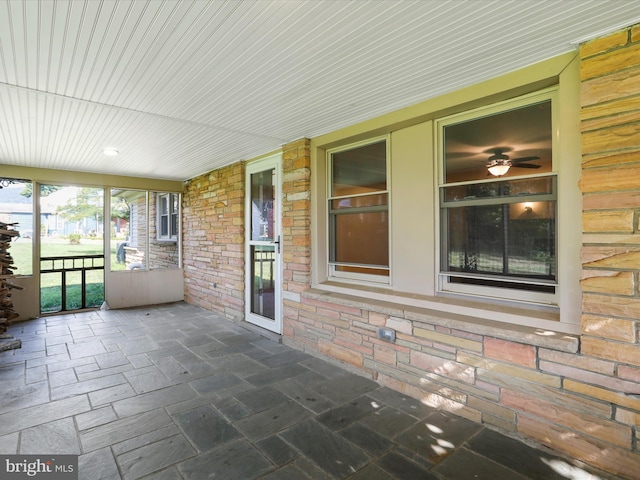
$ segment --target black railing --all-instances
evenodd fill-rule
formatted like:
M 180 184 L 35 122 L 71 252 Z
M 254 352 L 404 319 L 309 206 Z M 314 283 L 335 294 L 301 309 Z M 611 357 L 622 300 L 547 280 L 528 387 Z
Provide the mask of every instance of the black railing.
M 104 255 L 100 254 L 94 255 L 60 256 L 40 257 L 40 273 L 61 273 L 61 311 L 74 310 L 87 308 L 87 291 L 86 272 L 92 270 L 104 270 Z M 68 308 L 67 301 L 67 272 L 81 272 L 81 304 L 80 308 Z

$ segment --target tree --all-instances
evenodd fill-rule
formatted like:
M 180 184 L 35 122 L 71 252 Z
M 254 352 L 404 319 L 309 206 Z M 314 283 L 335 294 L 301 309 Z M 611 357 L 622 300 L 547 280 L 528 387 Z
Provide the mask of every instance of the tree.
M 63 186 L 47 185 L 41 185 L 41 196 L 47 196 L 56 191 L 60 190 Z M 25 183 L 24 187 L 19 194 L 28 198 L 32 197 L 33 193 L 33 183 L 29 182 Z
M 123 220 L 129 220 L 130 216 L 130 206 L 123 197 L 117 196 L 112 196 L 111 215 L 112 218 L 119 218 Z
M 86 218 L 95 218 L 97 223 L 101 223 L 103 216 L 103 197 L 101 189 L 89 188 L 80 188 L 75 198 L 70 199 L 66 204 L 57 208 L 56 212 L 70 221 L 80 221 Z

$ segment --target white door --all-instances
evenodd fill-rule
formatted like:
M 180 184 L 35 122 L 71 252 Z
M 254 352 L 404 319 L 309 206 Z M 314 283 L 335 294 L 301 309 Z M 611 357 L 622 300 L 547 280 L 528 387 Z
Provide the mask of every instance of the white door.
M 245 283 L 245 320 L 281 335 L 282 332 L 281 301 L 281 186 L 281 154 L 248 164 L 246 170 L 245 221 L 246 229 L 245 256 L 246 260 Z

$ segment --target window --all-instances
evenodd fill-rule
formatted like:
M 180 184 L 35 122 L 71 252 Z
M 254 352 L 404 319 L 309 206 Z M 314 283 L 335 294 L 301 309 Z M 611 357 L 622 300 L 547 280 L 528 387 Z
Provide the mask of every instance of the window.
M 111 189 L 111 212 L 110 216 L 111 226 L 111 271 L 134 271 L 145 270 L 148 264 L 147 255 L 148 246 L 147 237 L 148 228 L 147 215 L 148 195 L 146 191 L 136 190 Z
M 19 236 L 12 239 L 10 252 L 13 262 L 13 274 L 17 276 L 33 274 L 33 240 L 37 232 L 34 228 L 33 201 L 33 185 L 31 181 L 0 177 L 0 222 L 12 225 L 11 229 L 19 231 Z
M 174 193 L 157 193 L 157 240 L 164 241 L 176 241 L 178 233 L 179 199 L 179 195 Z
M 180 262 L 180 248 L 178 237 L 180 195 L 175 193 L 164 193 L 135 190 L 111 189 L 111 271 L 132 271 L 179 268 Z
M 384 138 L 359 144 L 328 151 L 329 185 L 328 203 L 329 261 L 329 276 L 389 283 L 389 225 L 388 156 L 388 140 Z
M 553 167 L 554 97 L 552 91 L 446 118 L 437 122 L 441 168 L 439 191 L 440 219 L 440 252 L 439 287 L 441 291 L 545 304 L 557 304 L 557 176 Z

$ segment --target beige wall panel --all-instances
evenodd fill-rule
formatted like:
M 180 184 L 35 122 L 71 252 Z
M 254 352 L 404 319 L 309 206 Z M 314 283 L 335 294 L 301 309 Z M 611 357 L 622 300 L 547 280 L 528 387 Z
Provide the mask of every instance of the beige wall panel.
M 147 271 L 105 272 L 108 288 L 104 295 L 110 309 L 123 308 L 183 301 L 184 296 L 183 269 L 159 269 Z
M 435 293 L 435 274 L 434 270 L 435 248 L 434 215 L 435 209 L 434 174 L 432 134 L 433 123 L 429 121 L 391 133 L 391 190 L 392 254 L 391 263 L 393 288 L 402 292 L 430 295 Z
M 38 317 L 40 313 L 39 300 L 39 296 L 37 292 L 38 286 L 37 280 L 35 274 L 28 276 L 17 276 L 10 279 L 11 282 L 23 288 L 23 290 L 11 289 L 11 297 L 15 312 L 20 315 L 15 321 L 20 321 Z

